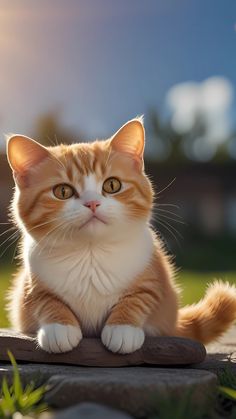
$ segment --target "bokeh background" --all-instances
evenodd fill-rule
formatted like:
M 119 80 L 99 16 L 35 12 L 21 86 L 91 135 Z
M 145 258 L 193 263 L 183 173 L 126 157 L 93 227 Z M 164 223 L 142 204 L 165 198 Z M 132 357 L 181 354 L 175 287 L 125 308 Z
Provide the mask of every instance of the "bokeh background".
M 0 326 L 7 325 L 3 301 L 15 263 L 16 248 L 18 235 L 8 222 L 7 208 L 11 199 L 13 184 L 5 153 L 5 135 L 9 133 L 23 133 L 47 145 L 59 142 L 89 141 L 110 136 L 124 123 L 137 115 L 145 114 L 146 140 L 146 170 L 155 184 L 157 197 L 153 223 L 160 232 L 170 253 L 174 255 L 179 270 L 179 281 L 184 290 L 183 302 L 188 303 L 200 299 L 207 282 L 217 276 L 236 283 L 236 105 L 235 95 L 236 75 L 236 0 L 119 0 L 42 0 L 36 3 L 29 0 L 0 0 L 0 235 Z

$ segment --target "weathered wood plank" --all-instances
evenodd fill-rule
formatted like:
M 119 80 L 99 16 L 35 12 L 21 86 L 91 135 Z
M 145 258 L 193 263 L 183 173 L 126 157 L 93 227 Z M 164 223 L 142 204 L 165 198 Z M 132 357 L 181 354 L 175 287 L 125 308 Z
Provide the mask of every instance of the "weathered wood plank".
M 199 363 L 205 359 L 206 353 L 205 347 L 201 344 L 192 340 L 183 338 L 171 337 L 146 338 L 143 347 L 132 354 L 122 355 L 112 353 L 105 348 L 99 339 L 83 339 L 78 346 L 70 352 L 61 354 L 49 354 L 37 347 L 36 341 L 34 337 L 24 335 L 8 329 L 0 329 L 0 361 L 9 361 L 7 350 L 11 351 L 17 361 L 23 361 L 39 363 L 65 364 L 86 366 L 113 367 L 148 364 L 153 365 L 187 365 Z

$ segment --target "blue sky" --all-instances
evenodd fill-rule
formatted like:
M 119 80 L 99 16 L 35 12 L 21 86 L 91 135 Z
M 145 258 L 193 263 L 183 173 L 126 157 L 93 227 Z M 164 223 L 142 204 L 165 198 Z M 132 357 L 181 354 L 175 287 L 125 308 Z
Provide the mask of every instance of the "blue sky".
M 82 131 L 92 138 L 110 134 L 127 120 L 139 114 L 146 113 L 151 106 L 164 111 L 165 97 L 168 91 L 173 85 L 187 81 L 201 81 L 212 76 L 224 76 L 236 87 L 236 0 L 230 0 L 125 0 L 43 0 L 36 2 L 29 0 L 0 0 L 0 133 L 19 132 L 30 135 L 32 130 L 33 122 L 39 113 L 49 111 L 59 106 L 63 109 L 62 114 L 64 123 L 73 129 Z M 234 102 L 232 116 L 236 115 Z

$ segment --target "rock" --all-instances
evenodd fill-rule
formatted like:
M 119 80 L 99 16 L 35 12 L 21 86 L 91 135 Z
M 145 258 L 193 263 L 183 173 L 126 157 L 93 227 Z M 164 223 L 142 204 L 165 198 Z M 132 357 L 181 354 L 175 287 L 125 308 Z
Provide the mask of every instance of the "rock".
M 151 414 L 156 408 L 158 404 L 158 399 L 165 397 L 183 397 L 184 393 L 193 388 L 192 398 L 194 402 L 203 404 L 208 401 L 208 394 L 216 389 L 217 381 L 217 376 L 209 372 L 199 370 L 180 368 L 134 367 L 105 368 L 81 367 L 62 365 L 26 364 L 22 364 L 18 366 L 23 384 L 24 386 L 32 380 L 38 385 L 48 382 L 48 390 L 44 398 L 50 407 L 57 409 L 64 409 L 79 403 L 88 402 L 101 403 L 115 409 L 119 409 L 128 413 L 138 418 Z M 12 367 L 3 363 L 0 367 L 0 381 L 5 374 L 11 382 L 12 376 Z
M 171 400 L 171 396 L 184 397 L 184 392 L 194 388 L 193 401 L 203 404 L 208 401 L 208 393 L 213 393 L 217 385 L 217 376 L 211 372 L 218 373 L 229 364 L 228 358 L 232 353 L 230 365 L 231 369 L 236 373 L 236 327 L 233 327 L 223 338 L 207 347 L 208 353 L 206 360 L 200 364 L 187 368 L 159 368 L 151 366 L 139 367 L 106 368 L 82 367 L 66 365 L 40 364 L 19 364 L 19 368 L 24 383 L 34 380 L 39 384 L 49 380 L 50 388 L 45 398 L 48 403 L 58 409 L 64 409 L 72 405 L 85 402 L 103 403 L 114 409 L 121 409 L 120 415 L 125 411 L 138 418 L 148 416 L 152 410 L 153 406 L 157 407 L 159 398 L 166 396 Z M 12 367 L 8 364 L 0 364 L 0 382 L 3 375 L 12 376 Z M 58 415 L 64 412 L 57 412 Z
M 170 337 L 146 338 L 144 344 L 141 349 L 131 354 L 121 355 L 123 354 L 115 354 L 107 350 L 102 344 L 100 339 L 83 339 L 78 346 L 68 353 L 56 354 L 50 354 L 40 349 L 37 345 L 35 338 L 31 336 L 27 336 L 8 329 L 0 329 L 0 359 L 3 361 L 8 360 L 7 348 L 11 351 L 17 361 L 24 361 L 40 363 L 77 365 L 107 367 L 114 367 L 132 365 L 150 364 L 155 365 L 186 365 L 198 363 L 203 361 L 206 355 L 205 349 L 203 345 L 195 341 L 186 338 Z
M 60 375 L 51 377 L 48 382 L 50 388 L 45 397 L 45 401 L 54 408 L 59 409 L 83 402 L 90 402 L 101 403 L 110 407 L 123 410 L 138 418 L 150 414 L 157 407 L 158 399 L 167 396 L 183 397 L 183 394 L 191 389 L 193 390 L 192 397 L 194 402 L 203 404 L 208 401 L 208 397 L 209 391 L 214 391 L 217 383 L 217 378 L 214 374 L 204 371 L 185 369 L 171 369 L 155 368 L 131 367 L 118 369 L 106 368 L 77 368 L 77 373 L 72 375 Z M 63 373 L 63 367 L 60 372 Z
M 146 415 L 156 407 L 158 398 L 165 396 L 182 396 L 185 391 L 194 388 L 192 399 L 198 403 L 204 403 L 208 398 L 208 390 L 213 391 L 217 384 L 217 379 L 216 375 L 209 372 L 195 369 L 178 368 L 136 367 L 104 368 L 81 367 L 62 365 L 26 364 L 20 364 L 19 368 L 22 379 L 24 385 L 32 380 L 38 385 L 47 382 L 49 389 L 45 396 L 45 400 L 52 408 L 61 409 L 83 402 L 90 402 L 101 403 L 116 409 L 120 409 L 125 411 L 136 417 L 141 417 Z M 4 374 L 12 379 L 12 366 L 2 364 L 0 367 L 0 381 Z
M 236 374 L 236 326 L 234 326 L 230 329 L 220 338 L 216 341 L 208 345 L 207 346 L 207 356 L 203 362 L 198 365 L 192 367 L 194 368 L 211 371 L 217 374 L 221 373 L 225 368 L 231 368 L 232 372 Z
M 74 406 L 71 408 L 65 409 L 56 414 L 52 419 L 132 419 L 132 417 L 124 412 L 113 409 L 94 403 L 81 403 L 81 404 Z

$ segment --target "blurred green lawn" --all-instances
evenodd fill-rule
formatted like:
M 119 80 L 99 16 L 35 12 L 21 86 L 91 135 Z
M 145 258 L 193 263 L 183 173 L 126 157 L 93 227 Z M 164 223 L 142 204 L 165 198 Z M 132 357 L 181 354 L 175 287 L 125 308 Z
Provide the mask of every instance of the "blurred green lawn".
M 177 282 L 181 286 L 183 291 L 182 296 L 182 305 L 190 304 L 199 300 L 203 295 L 206 287 L 208 283 L 215 279 L 219 279 L 226 280 L 233 284 L 236 284 L 236 272 L 218 273 L 203 273 L 187 271 L 183 271 L 179 273 Z M 12 269 L 8 267 L 4 268 L 1 267 L 0 278 L 0 327 L 4 327 L 8 326 L 8 322 L 4 308 L 5 303 L 4 298 L 7 289 L 9 285 L 12 271 Z

